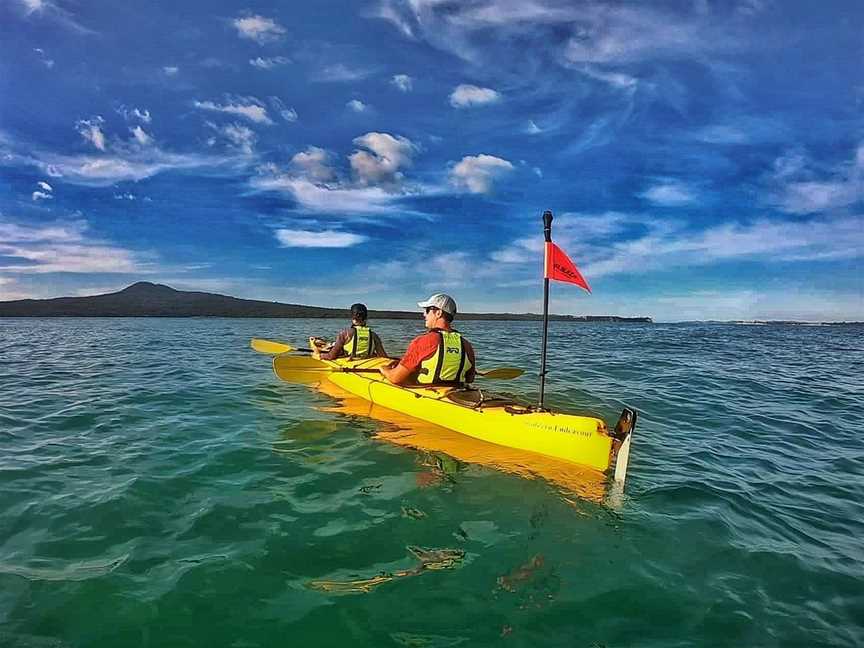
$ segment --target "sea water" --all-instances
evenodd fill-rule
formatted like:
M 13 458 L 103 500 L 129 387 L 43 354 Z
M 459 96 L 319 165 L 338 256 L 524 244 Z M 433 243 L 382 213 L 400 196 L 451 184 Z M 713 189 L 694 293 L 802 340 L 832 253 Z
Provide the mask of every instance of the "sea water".
M 385 439 L 393 424 L 336 409 L 337 399 L 311 386 L 280 383 L 271 371 L 269 359 L 248 349 L 252 336 L 284 340 L 302 346 L 309 334 L 333 335 L 342 323 L 333 320 L 135 319 L 0 319 L 0 646 L 148 647 L 381 646 L 864 646 L 864 328 L 852 326 L 737 326 L 729 324 L 550 324 L 548 405 L 614 422 L 625 403 L 640 410 L 625 493 L 613 499 L 587 497 L 531 470 L 500 470 L 477 449 L 469 460 L 435 448 L 407 447 Z M 515 366 L 526 369 L 524 377 L 484 387 L 536 400 L 541 325 L 535 322 L 463 322 L 459 328 L 475 343 L 480 367 Z M 399 354 L 422 325 L 418 320 L 372 322 L 391 354 Z

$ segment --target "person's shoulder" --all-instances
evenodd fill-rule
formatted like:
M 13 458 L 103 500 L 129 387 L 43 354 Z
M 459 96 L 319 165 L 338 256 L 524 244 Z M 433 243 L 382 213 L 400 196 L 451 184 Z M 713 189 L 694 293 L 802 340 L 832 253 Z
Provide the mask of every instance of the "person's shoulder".
M 412 343 L 415 342 L 419 343 L 422 342 L 426 342 L 434 340 L 437 341 L 439 334 L 435 331 L 427 331 L 415 337 Z

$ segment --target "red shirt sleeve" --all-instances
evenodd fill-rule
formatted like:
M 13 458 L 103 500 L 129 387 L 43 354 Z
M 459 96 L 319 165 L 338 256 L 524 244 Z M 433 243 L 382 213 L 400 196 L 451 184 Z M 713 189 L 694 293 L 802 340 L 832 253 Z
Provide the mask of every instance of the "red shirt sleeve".
M 439 335 L 435 332 L 430 331 L 415 338 L 409 345 L 399 364 L 412 372 L 416 371 L 420 366 L 423 361 L 429 359 L 437 351 L 439 340 Z

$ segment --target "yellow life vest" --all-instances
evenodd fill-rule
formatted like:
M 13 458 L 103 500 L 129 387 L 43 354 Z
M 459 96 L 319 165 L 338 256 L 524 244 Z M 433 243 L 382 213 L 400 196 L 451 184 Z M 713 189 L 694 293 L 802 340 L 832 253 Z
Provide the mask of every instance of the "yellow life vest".
M 462 384 L 466 382 L 466 377 L 472 365 L 465 348 L 461 334 L 455 331 L 446 331 L 435 329 L 439 336 L 439 342 L 436 352 L 428 359 L 421 363 L 417 378 L 417 382 L 421 384 Z
M 343 348 L 343 352 L 352 358 L 368 358 L 372 356 L 373 350 L 371 330 L 369 327 L 352 325 L 354 333 L 350 340 L 348 340 Z

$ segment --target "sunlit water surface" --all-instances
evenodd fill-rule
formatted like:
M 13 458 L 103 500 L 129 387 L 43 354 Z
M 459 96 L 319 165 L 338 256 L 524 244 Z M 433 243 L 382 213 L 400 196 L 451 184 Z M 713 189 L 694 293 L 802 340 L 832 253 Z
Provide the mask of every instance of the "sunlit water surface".
M 148 647 L 367 646 L 864 646 L 864 329 L 851 327 L 551 324 L 549 402 L 557 408 L 600 416 L 613 423 L 624 403 L 641 411 L 624 498 L 605 499 L 603 483 L 571 484 L 554 470 L 545 476 L 527 457 L 508 470 L 487 447 L 434 446 L 435 432 L 371 417 L 312 387 L 278 382 L 266 358 L 247 348 L 251 336 L 303 342 L 310 333 L 333 335 L 342 322 L 324 320 L 130 319 L 0 319 L 0 646 Z M 493 387 L 529 399 L 537 397 L 538 323 L 466 322 L 461 327 L 478 348 L 481 367 L 523 366 L 526 376 Z M 421 324 L 417 322 L 373 322 L 391 354 L 401 352 Z

